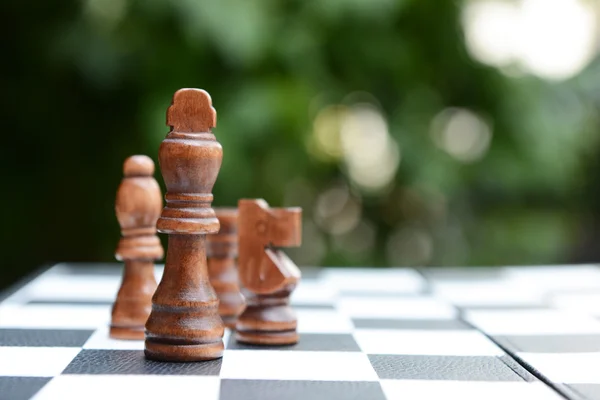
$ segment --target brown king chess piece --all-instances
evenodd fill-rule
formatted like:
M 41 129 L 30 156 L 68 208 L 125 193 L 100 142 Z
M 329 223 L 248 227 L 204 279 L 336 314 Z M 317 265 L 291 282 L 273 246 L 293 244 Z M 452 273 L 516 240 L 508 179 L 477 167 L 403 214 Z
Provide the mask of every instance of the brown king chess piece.
M 156 223 L 162 208 L 162 198 L 160 188 L 153 176 L 155 167 L 151 158 L 143 155 L 135 155 L 126 159 L 123 166 L 124 177 L 117 192 L 115 207 L 116 215 L 121 228 L 122 237 L 115 252 L 116 259 L 125 263 L 120 288 L 112 308 L 112 315 L 109 336 L 116 339 L 144 340 L 144 326 L 151 310 L 151 299 L 157 286 L 154 274 L 154 261 L 162 259 L 164 252 L 156 232 Z
M 159 148 L 159 164 L 167 189 L 165 197 L 166 204 L 157 223 L 158 231 L 169 235 L 165 266 L 162 278 L 152 299 L 152 310 L 146 325 L 145 355 L 148 359 L 183 362 L 209 360 L 222 357 L 224 346 L 223 342 L 224 326 L 218 311 L 219 300 L 209 281 L 206 252 L 206 235 L 218 233 L 220 225 L 211 204 L 213 199 L 212 190 L 222 164 L 222 148 L 212 132 L 212 128 L 216 126 L 216 115 L 209 93 L 199 89 L 180 89 L 173 96 L 172 103 L 167 111 L 167 124 L 171 129 Z
M 284 345 L 293 344 L 298 341 L 297 320 L 294 310 L 289 306 L 289 298 L 301 278 L 300 269 L 277 247 L 297 247 L 301 245 L 301 208 L 271 208 L 263 199 L 242 199 L 238 201 L 239 246 L 238 267 L 241 286 L 247 305 L 236 324 L 236 340 L 240 342 L 261 345 Z
M 208 268 L 211 285 L 215 290 L 219 299 L 219 313 L 226 327 L 235 328 L 235 324 L 238 317 L 244 309 L 245 305 L 245 301 L 240 291 L 238 280 L 238 275 L 236 262 L 238 253 L 238 233 L 237 222 L 238 216 L 237 209 L 233 208 L 215 208 L 216 215 L 220 223 L 220 231 L 216 234 L 207 236 L 207 246 Z

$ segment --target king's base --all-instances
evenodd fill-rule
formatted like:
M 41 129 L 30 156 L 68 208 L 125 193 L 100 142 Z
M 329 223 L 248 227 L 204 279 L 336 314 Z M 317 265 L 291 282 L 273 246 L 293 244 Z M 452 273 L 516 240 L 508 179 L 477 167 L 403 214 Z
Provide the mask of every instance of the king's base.
M 222 340 L 212 343 L 184 345 L 186 344 L 176 344 L 160 342 L 150 339 L 146 339 L 144 352 L 147 359 L 158 361 L 177 362 L 190 362 L 211 360 L 223 357 L 224 345 Z
M 114 339 L 121 340 L 144 340 L 145 336 L 144 327 L 143 325 L 141 326 L 132 326 L 128 327 L 118 326 L 111 326 L 110 329 L 109 336 Z
M 238 331 L 236 333 L 236 340 L 241 343 L 257 345 L 290 345 L 298 343 L 299 337 L 296 330 L 280 331 Z

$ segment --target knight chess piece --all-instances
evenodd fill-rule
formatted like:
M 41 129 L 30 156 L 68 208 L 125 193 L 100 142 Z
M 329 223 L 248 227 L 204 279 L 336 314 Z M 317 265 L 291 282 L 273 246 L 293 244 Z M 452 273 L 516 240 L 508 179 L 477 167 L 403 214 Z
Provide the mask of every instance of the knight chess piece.
M 278 247 L 297 247 L 301 245 L 301 208 L 271 208 L 263 199 L 241 199 L 238 203 L 239 223 L 239 246 L 238 267 L 241 286 L 247 305 L 236 324 L 236 340 L 240 342 L 261 345 L 288 345 L 298 342 L 296 314 L 288 302 L 301 277 L 300 269 Z
M 211 131 L 216 125 L 216 115 L 209 93 L 199 89 L 180 89 L 173 96 L 172 103 L 167 111 L 167 124 L 171 129 L 159 148 L 159 161 L 163 178 L 167 187 L 166 204 L 157 223 L 158 231 L 168 235 L 167 254 L 163 276 L 152 299 L 152 310 L 146 325 L 145 355 L 148 359 L 180 362 L 210 360 L 222 357 L 224 346 L 223 342 L 224 326 L 218 311 L 219 300 L 209 281 L 205 248 L 207 234 L 216 234 L 221 226 L 211 205 L 213 199 L 212 190 L 222 164 L 222 147 Z
M 144 340 L 144 326 L 151 310 L 151 299 L 157 286 L 154 274 L 154 261 L 162 259 L 164 252 L 156 232 L 156 223 L 162 209 L 162 198 L 160 188 L 153 176 L 155 167 L 152 159 L 143 155 L 135 155 L 126 159 L 123 166 L 124 177 L 118 189 L 115 204 L 116 216 L 121 228 L 122 237 L 115 252 L 116 260 L 125 261 L 122 280 L 112 311 L 109 336 L 116 339 Z
M 220 229 L 218 233 L 207 237 L 207 245 L 208 267 L 210 282 L 212 286 L 215 290 L 219 299 L 219 313 L 226 327 L 234 329 L 237 318 L 245 308 L 245 301 L 240 291 L 238 280 L 237 264 L 238 248 L 238 233 L 237 222 L 238 216 L 237 209 L 233 208 L 215 208 L 216 215 L 220 223 Z

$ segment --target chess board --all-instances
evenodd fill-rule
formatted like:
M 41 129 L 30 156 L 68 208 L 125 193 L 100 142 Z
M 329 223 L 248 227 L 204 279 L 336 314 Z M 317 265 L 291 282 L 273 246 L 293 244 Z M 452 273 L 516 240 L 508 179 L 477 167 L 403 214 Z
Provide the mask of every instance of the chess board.
M 58 264 L 45 269 L 0 296 L 0 399 L 183 399 L 365 399 L 564 399 L 600 399 L 600 268 L 594 265 L 482 268 L 379 269 L 359 268 L 303 268 L 303 279 L 291 298 L 298 317 L 300 342 L 294 346 L 266 348 L 238 344 L 227 330 L 224 339 L 226 348 L 222 359 L 197 363 L 161 363 L 144 359 L 142 341 L 119 341 L 108 338 L 110 308 L 120 284 L 120 264 Z M 156 277 L 160 279 L 162 266 L 156 266 Z

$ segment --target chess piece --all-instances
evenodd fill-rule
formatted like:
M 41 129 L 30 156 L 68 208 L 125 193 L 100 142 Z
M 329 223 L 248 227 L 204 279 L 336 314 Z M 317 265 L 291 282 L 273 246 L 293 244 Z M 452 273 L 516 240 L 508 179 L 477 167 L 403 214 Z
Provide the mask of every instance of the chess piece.
M 233 208 L 215 208 L 216 215 L 220 223 L 220 231 L 216 234 L 207 236 L 207 246 L 208 268 L 211 285 L 215 290 L 219 299 L 219 313 L 226 327 L 234 329 L 237 318 L 241 313 L 245 306 L 245 302 L 239 287 L 236 260 L 237 262 L 238 249 L 237 220 L 238 216 L 237 209 Z
M 115 253 L 116 259 L 125 263 L 121 285 L 112 308 L 112 315 L 109 336 L 118 339 L 144 339 L 144 326 L 150 313 L 152 296 L 157 286 L 154 274 L 154 261 L 162 258 L 164 252 L 156 232 L 156 223 L 162 209 L 162 200 L 160 188 L 153 176 L 155 167 L 152 159 L 143 155 L 134 155 L 125 160 L 123 170 L 124 176 L 117 193 L 115 207 L 116 215 L 121 228 L 122 236 Z
M 300 270 L 278 247 L 298 247 L 301 243 L 301 208 L 270 208 L 263 199 L 241 199 L 238 203 L 239 244 L 238 271 L 243 294 L 246 299 L 247 306 L 236 322 L 236 340 L 246 343 L 261 345 L 280 345 L 295 344 L 298 340 L 296 315 L 289 304 L 289 297 L 301 278 Z
M 157 223 L 158 232 L 168 234 L 168 246 L 163 276 L 152 299 L 152 310 L 146 325 L 145 356 L 150 359 L 165 361 L 198 361 L 222 358 L 224 326 L 218 312 L 218 298 L 209 281 L 205 248 L 206 234 L 216 234 L 221 226 L 211 205 L 213 199 L 212 190 L 220 169 L 222 160 L 222 148 L 210 129 L 216 126 L 216 115 L 209 93 L 199 89 L 181 89 L 176 92 L 167 111 L 167 124 L 171 129 L 159 148 L 159 164 L 167 189 L 165 206 Z

